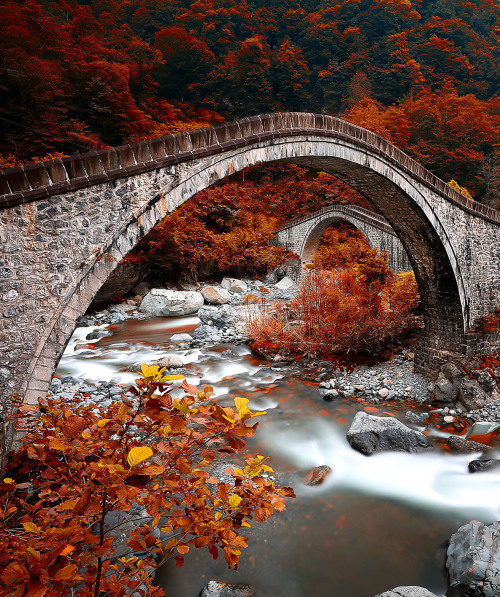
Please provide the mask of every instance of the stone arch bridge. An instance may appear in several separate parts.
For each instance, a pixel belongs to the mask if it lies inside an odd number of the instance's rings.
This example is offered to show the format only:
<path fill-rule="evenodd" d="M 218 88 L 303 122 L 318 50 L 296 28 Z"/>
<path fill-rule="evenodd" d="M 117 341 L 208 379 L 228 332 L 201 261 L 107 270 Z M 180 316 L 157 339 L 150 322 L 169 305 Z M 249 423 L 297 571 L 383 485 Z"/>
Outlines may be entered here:
<path fill-rule="evenodd" d="M 301 268 L 299 272 L 294 272 L 297 278 L 301 276 L 302 269 L 313 262 L 315 254 L 319 247 L 322 235 L 331 224 L 340 220 L 345 220 L 353 225 L 363 233 L 371 248 L 376 247 L 381 251 L 387 251 L 390 268 L 397 273 L 412 270 L 411 265 L 402 243 L 398 238 L 395 232 L 384 217 L 360 206 L 348 204 L 349 205 L 333 205 L 289 222 L 276 232 L 272 244 L 285 247 L 299 256 Z"/>
<path fill-rule="evenodd" d="M 500 214 L 461 195 L 384 139 L 364 129 L 332 117 L 307 113 L 280 113 L 247 118 L 235 122 L 22 167 L 0 171 L 0 381 L 4 406 L 12 393 L 31 403 L 46 392 L 55 367 L 74 328 L 108 275 L 139 240 L 165 216 L 202 189 L 248 166 L 274 161 L 291 162 L 335 175 L 365 196 L 385 218 L 403 244 L 415 272 L 423 304 L 425 328 L 416 357 L 416 367 L 426 371 L 449 352 L 470 353 L 498 348 L 498 336 L 482 339 L 468 332 L 476 319 L 492 311 L 499 304 L 500 272 Z"/>

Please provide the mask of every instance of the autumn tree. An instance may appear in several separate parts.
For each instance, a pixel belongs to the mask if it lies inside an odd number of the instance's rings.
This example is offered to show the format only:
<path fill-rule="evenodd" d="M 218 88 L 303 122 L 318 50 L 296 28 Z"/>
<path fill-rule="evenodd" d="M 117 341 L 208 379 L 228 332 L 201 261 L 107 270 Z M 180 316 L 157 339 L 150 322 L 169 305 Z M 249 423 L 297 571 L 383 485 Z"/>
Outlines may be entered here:
<path fill-rule="evenodd" d="M 166 375 L 160 367 L 143 365 L 134 389 L 135 400 L 128 400 L 123 394 L 121 400 L 106 408 L 91 404 L 84 406 L 78 396 L 72 404 L 53 399 L 40 399 L 38 407 L 21 407 L 26 434 L 21 449 L 11 456 L 9 467 L 0 484 L 0 587 L 2 595 L 59 597 L 77 594 L 83 597 L 138 595 L 164 595 L 163 591 L 152 584 L 156 567 L 171 558 L 181 567 L 190 549 L 206 547 L 215 559 L 222 552 L 229 567 L 237 568 L 241 552 L 247 545 L 245 530 L 253 517 L 262 522 L 285 507 L 284 497 L 294 495 L 291 489 L 277 487 L 265 473 L 274 472 L 262 456 L 248 457 L 240 468 L 227 468 L 231 482 L 222 481 L 210 474 L 210 464 L 217 458 L 240 451 L 257 426 L 249 424 L 251 419 L 264 413 L 251 413 L 247 398 L 235 398 L 233 407 L 224 407 L 212 398 L 214 390 L 208 386 L 201 391 L 184 380 L 179 388 L 171 385 L 183 375 Z M 115 554 L 114 532 L 125 524 L 135 523 L 135 527 L 121 552 Z M 108 522 L 113 512 L 121 512 L 121 521 Z M 132 514 L 143 509 L 147 518 Z"/>

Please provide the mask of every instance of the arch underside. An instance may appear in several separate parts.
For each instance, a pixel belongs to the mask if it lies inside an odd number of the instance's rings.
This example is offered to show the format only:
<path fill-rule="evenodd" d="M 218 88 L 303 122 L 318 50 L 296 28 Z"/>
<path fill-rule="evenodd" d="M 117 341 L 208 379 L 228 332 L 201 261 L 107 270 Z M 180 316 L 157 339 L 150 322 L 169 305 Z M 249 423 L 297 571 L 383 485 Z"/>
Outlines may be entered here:
<path fill-rule="evenodd" d="M 65 303 L 54 317 L 51 328 L 38 346 L 31 372 L 22 391 L 28 401 L 34 401 L 48 385 L 66 344 L 80 317 L 84 314 L 100 287 L 123 257 L 162 219 L 189 198 L 215 182 L 247 167 L 261 163 L 277 161 L 290 162 L 332 174 L 358 191 L 385 217 L 403 244 L 415 273 L 423 305 L 426 343 L 437 349 L 460 352 L 463 334 L 468 324 L 464 289 L 460 278 L 455 275 L 456 264 L 450 252 L 450 246 L 445 247 L 443 231 L 436 228 L 422 207 L 425 200 L 416 188 L 411 193 L 388 178 L 396 171 L 378 158 L 373 162 L 383 173 L 375 172 L 373 164 L 367 164 L 366 151 L 349 148 L 352 153 L 352 160 L 346 160 L 333 154 L 345 154 L 345 147 L 337 140 L 295 138 L 246 148 L 193 163 L 191 170 L 185 163 L 173 169 L 172 184 L 145 202 L 143 209 L 109 244 L 97 262 L 85 272 L 66 297 Z M 321 150 L 334 155 L 321 156 L 316 154 L 317 145 L 322 143 Z M 406 178 L 406 182 L 411 191 L 411 182 Z M 43 369 L 43 374 L 34 374 Z"/>
<path fill-rule="evenodd" d="M 333 215 L 313 225 L 307 234 L 299 253 L 303 265 L 313 263 L 314 257 L 320 246 L 322 237 L 325 232 L 331 225 L 341 221 L 347 222 L 363 234 L 372 249 L 376 244 L 369 233 L 366 226 L 362 226 L 358 221 L 348 215 L 339 213 L 339 215 Z"/>

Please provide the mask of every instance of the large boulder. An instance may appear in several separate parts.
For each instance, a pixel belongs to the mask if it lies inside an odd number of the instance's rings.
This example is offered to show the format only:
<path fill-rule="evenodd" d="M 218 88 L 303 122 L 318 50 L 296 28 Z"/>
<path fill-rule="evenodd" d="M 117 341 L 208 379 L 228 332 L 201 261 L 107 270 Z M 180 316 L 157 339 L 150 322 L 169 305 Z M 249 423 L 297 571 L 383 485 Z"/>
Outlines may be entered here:
<path fill-rule="evenodd" d="M 447 439 L 447 443 L 451 450 L 462 453 L 469 452 L 481 452 L 489 450 L 490 448 L 488 445 L 466 439 L 465 437 L 454 435 L 450 435 Z"/>
<path fill-rule="evenodd" d="M 424 588 L 416 586 L 401 586 L 382 593 L 375 597 L 436 597 L 436 595 Z"/>
<path fill-rule="evenodd" d="M 147 267 L 143 262 L 122 261 L 113 271 L 101 287 L 95 296 L 89 308 L 90 311 L 97 310 L 110 303 L 115 297 L 122 297 L 128 294 L 147 274 Z"/>
<path fill-rule="evenodd" d="M 434 385 L 434 391 L 435 399 L 438 403 L 451 404 L 455 404 L 457 400 L 458 396 L 458 388 L 456 384 L 446 376 L 443 372 L 439 372 L 438 377 Z"/>
<path fill-rule="evenodd" d="M 226 583 L 214 581 L 209 581 L 205 588 L 200 592 L 200 597 L 255 597 L 255 592 L 249 585 L 237 583 L 237 584 Z"/>
<path fill-rule="evenodd" d="M 242 280 L 231 278 L 224 278 L 221 283 L 221 286 L 228 291 L 241 294 L 242 293 L 246 293 L 248 290 L 248 285 Z"/>
<path fill-rule="evenodd" d="M 447 553 L 446 565 L 448 569 L 449 581 L 448 597 L 498 597 L 500 593 L 500 522 L 496 522 L 490 525 L 485 525 L 477 521 L 473 521 L 459 528 L 451 538 Z"/>
<path fill-rule="evenodd" d="M 213 286 L 206 286 L 201 289 L 201 292 L 205 300 L 205 302 L 211 305 L 222 305 L 230 302 L 231 297 L 229 291 L 225 288 L 217 288 Z"/>
<path fill-rule="evenodd" d="M 458 386 L 458 398 L 460 403 L 468 410 L 473 410 L 481 408 L 490 402 L 492 398 L 486 393 L 477 380 L 473 379 L 463 379 Z"/>
<path fill-rule="evenodd" d="M 471 461 L 468 465 L 468 469 L 470 473 L 474 473 L 481 472 L 497 468 L 500 466 L 500 460 L 496 459 L 479 459 Z"/>
<path fill-rule="evenodd" d="M 274 285 L 276 286 L 274 287 L 284 290 L 296 289 L 297 285 L 290 277 L 286 276 Z"/>
<path fill-rule="evenodd" d="M 238 318 L 236 310 L 229 305 L 223 305 L 219 307 L 211 306 L 205 306 L 200 309 L 198 313 L 198 316 L 203 324 L 211 325 L 220 328 L 232 326 Z"/>
<path fill-rule="evenodd" d="M 417 452 L 432 449 L 427 437 L 418 431 L 412 430 L 396 419 L 391 417 L 381 417 L 370 415 L 364 412 L 358 412 L 347 434 L 347 439 L 351 447 L 366 455 L 386 451 L 396 451 Z"/>
<path fill-rule="evenodd" d="M 139 310 L 152 316 L 180 316 L 194 314 L 203 306 L 204 302 L 203 296 L 200 292 L 188 291 L 181 291 L 162 289 L 152 289 L 144 298 L 140 306 Z"/>

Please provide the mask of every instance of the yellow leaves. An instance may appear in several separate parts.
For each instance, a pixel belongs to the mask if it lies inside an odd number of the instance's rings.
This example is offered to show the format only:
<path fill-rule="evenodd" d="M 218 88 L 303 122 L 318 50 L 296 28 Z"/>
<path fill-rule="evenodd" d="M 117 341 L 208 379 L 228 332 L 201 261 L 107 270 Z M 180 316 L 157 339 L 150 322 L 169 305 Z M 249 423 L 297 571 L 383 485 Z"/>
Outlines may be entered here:
<path fill-rule="evenodd" d="M 76 506 L 77 502 L 77 500 L 66 500 L 59 505 L 59 508 L 63 510 L 71 510 Z"/>
<path fill-rule="evenodd" d="M 86 440 L 91 438 L 91 433 L 89 429 L 87 429 L 83 431 L 81 435 L 82 435 L 82 438 Z"/>
<path fill-rule="evenodd" d="M 112 419 L 106 418 L 104 419 L 100 419 L 98 422 L 98 427 L 101 428 L 105 427 Z"/>
<path fill-rule="evenodd" d="M 37 559 L 40 559 L 42 553 L 32 547 L 30 547 L 32 546 L 28 547 L 26 551 L 31 554 L 31 555 Z"/>
<path fill-rule="evenodd" d="M 31 522 L 23 522 L 23 527 L 26 532 L 29 532 L 39 534 L 41 533 L 41 528 L 36 525 L 35 523 Z"/>
<path fill-rule="evenodd" d="M 3 481 L 3 483 L 12 484 L 14 484 L 14 480 L 11 478 L 4 478 Z"/>
<path fill-rule="evenodd" d="M 267 414 L 267 411 L 262 411 L 253 413 L 249 408 L 248 405 L 249 400 L 247 398 L 237 397 L 234 400 L 236 409 L 236 413 L 232 408 L 228 407 L 224 408 L 225 413 L 224 417 L 231 423 L 235 423 L 239 420 L 244 420 L 255 417 L 260 415 Z"/>
<path fill-rule="evenodd" d="M 229 499 L 229 504 L 231 508 L 237 508 L 241 502 L 243 500 L 242 499 L 239 495 L 235 494 L 232 494 Z"/>
<path fill-rule="evenodd" d="M 140 375 L 145 378 L 151 378 L 156 379 L 160 377 L 165 368 L 160 369 L 156 364 L 151 366 L 144 363 L 141 366 L 141 371 L 136 372 Z"/>
<path fill-rule="evenodd" d="M 77 574 L 78 570 L 77 566 L 74 564 L 69 564 L 56 572 L 53 580 L 60 581 L 78 581 L 83 580 L 83 577 Z"/>
<path fill-rule="evenodd" d="M 138 446 L 131 449 L 127 457 L 127 461 L 130 467 L 131 468 L 144 461 L 151 457 L 153 453 L 152 449 L 146 446 Z"/>
<path fill-rule="evenodd" d="M 214 516 L 214 520 L 217 521 L 219 521 L 222 517 L 222 513 L 220 512 L 216 512 Z"/>
<path fill-rule="evenodd" d="M 170 375 L 162 376 L 161 381 L 173 381 L 183 379 L 185 378 L 185 376 L 181 374 L 174 374 Z"/>

